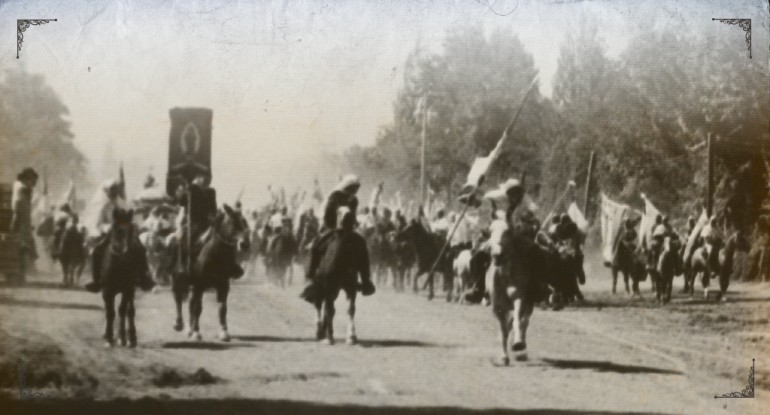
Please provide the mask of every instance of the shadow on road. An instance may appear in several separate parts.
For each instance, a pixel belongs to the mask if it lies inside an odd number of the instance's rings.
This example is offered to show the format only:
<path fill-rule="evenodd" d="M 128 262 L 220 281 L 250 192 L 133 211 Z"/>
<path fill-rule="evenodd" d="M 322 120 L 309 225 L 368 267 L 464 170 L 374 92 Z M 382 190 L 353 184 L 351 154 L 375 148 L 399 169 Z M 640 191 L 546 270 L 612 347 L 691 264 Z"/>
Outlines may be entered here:
<path fill-rule="evenodd" d="M 284 337 L 264 335 L 232 335 L 232 339 L 241 341 L 256 342 L 315 342 L 317 341 L 309 337 Z"/>
<path fill-rule="evenodd" d="M 663 374 L 682 375 L 683 373 L 679 371 L 649 367 L 618 364 L 607 361 L 570 360 L 548 359 L 541 359 L 546 363 L 556 368 L 563 369 L 588 369 L 600 372 L 611 372 L 625 374 Z"/>
<path fill-rule="evenodd" d="M 57 302 L 34 300 L 26 300 L 4 297 L 0 297 L 0 305 L 18 306 L 25 307 L 43 308 L 52 309 L 67 309 L 101 311 L 103 310 L 102 306 L 91 304 L 73 303 Z"/>
<path fill-rule="evenodd" d="M 368 348 L 382 348 L 405 347 L 437 348 L 448 348 L 454 346 L 448 345 L 443 345 L 413 340 L 382 339 L 359 339 L 358 343 L 361 347 Z"/>
<path fill-rule="evenodd" d="M 29 281 L 21 282 L 9 281 L 0 281 L 0 288 L 14 288 L 16 289 L 21 288 L 28 289 L 26 288 L 37 289 L 52 289 L 66 291 L 72 291 L 85 292 L 85 288 L 76 285 L 70 286 L 65 286 L 60 282 Z"/>
<path fill-rule="evenodd" d="M 358 339 L 358 345 L 365 348 L 383 348 L 406 347 L 422 347 L 426 348 L 443 347 L 453 347 L 449 345 L 442 345 L 412 340 L 384 339 Z M 284 337 L 264 335 L 234 335 L 231 337 L 235 340 L 251 342 L 291 342 L 314 343 L 318 341 L 310 337 Z M 336 339 L 341 343 L 345 339 Z"/>
<path fill-rule="evenodd" d="M 218 342 L 196 341 L 182 341 L 178 342 L 166 342 L 161 344 L 160 347 L 164 349 L 184 349 L 207 350 L 212 350 L 216 351 L 246 347 L 255 347 L 254 345 L 246 343 L 232 343 Z"/>
<path fill-rule="evenodd" d="M 121 414 L 183 414 L 187 415 L 204 414 L 312 414 L 316 415 L 331 414 L 386 414 L 390 415 L 443 414 L 453 415 L 468 414 L 538 414 L 567 415 L 590 414 L 606 415 L 623 413 L 630 414 L 635 412 L 619 412 L 590 410 L 538 409 L 498 409 L 478 410 L 454 407 L 380 407 L 356 405 L 339 405 L 279 400 L 251 400 L 243 399 L 221 400 L 156 400 L 149 397 L 134 401 L 124 400 L 104 401 L 64 400 L 42 399 L 38 401 L 0 401 L 0 409 L 9 414 L 87 413 L 116 415 Z"/>

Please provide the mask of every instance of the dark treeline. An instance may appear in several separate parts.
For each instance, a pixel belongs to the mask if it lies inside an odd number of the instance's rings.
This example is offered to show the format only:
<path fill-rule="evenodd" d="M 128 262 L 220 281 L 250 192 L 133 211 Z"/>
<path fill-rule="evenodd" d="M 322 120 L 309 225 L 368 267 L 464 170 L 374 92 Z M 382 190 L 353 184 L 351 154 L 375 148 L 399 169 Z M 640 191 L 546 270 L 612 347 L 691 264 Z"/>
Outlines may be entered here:
<path fill-rule="evenodd" d="M 0 76 L 0 175 L 2 182 L 12 182 L 19 171 L 28 166 L 34 167 L 42 177 L 45 173 L 52 196 L 57 197 L 65 191 L 70 180 L 80 187 L 88 183 L 87 172 L 87 160 L 74 144 L 74 138 L 68 118 L 69 110 L 56 93 L 46 82 L 42 75 L 31 74 L 21 70 L 9 70 Z"/>
<path fill-rule="evenodd" d="M 677 32 L 648 33 L 634 37 L 618 59 L 609 58 L 605 44 L 594 29 L 585 27 L 567 38 L 561 49 L 551 99 L 535 93 L 523 111 L 514 132 L 491 171 L 488 184 L 526 172 L 530 189 L 535 192 L 542 207 L 548 211 L 570 180 L 575 180 L 581 205 L 590 154 L 594 150 L 597 156 L 589 208 L 592 217 L 597 213 L 600 192 L 641 209 L 643 192 L 678 224 L 689 215 L 699 214 L 707 200 L 707 152 L 705 144 L 709 133 L 713 139 L 716 180 L 715 213 L 721 214 L 728 201 L 740 210 L 739 222 L 749 230 L 767 199 L 768 110 L 767 80 L 760 66 L 729 40 L 708 38 L 709 52 L 682 46 L 704 43 L 703 35 Z M 486 155 L 494 146 L 517 107 L 527 87 L 537 73 L 533 58 L 516 36 L 498 31 L 486 36 L 482 29 L 465 27 L 448 31 L 441 53 L 428 53 L 418 47 L 407 57 L 404 86 L 394 103 L 394 122 L 382 128 L 373 146 L 351 148 L 346 156 L 348 163 L 368 181 L 376 182 L 385 176 L 418 198 L 422 115 L 417 105 L 422 96 L 428 100 L 426 177 L 430 187 L 449 200 L 464 182 L 474 156 Z"/>

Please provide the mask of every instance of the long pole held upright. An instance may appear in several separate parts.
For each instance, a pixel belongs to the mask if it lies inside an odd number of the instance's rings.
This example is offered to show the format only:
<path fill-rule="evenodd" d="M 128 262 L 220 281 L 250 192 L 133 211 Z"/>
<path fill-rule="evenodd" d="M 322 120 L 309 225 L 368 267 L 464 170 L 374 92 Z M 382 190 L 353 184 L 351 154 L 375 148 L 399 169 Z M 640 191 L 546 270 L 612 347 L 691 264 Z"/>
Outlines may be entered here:
<path fill-rule="evenodd" d="M 426 134 L 427 112 L 427 99 L 424 95 L 421 101 L 423 109 L 422 125 L 421 140 L 421 163 L 420 186 L 420 204 L 424 207 L 426 202 L 425 187 L 425 167 L 426 145 Z"/>
<path fill-rule="evenodd" d="M 713 148 L 711 132 L 707 134 L 707 153 L 708 161 L 707 159 L 708 171 L 707 206 L 707 216 L 711 218 L 713 211 L 713 196 L 714 190 L 713 157 Z"/>
<path fill-rule="evenodd" d="M 450 244 L 452 238 L 461 221 L 462 221 L 466 213 L 472 202 L 472 193 L 468 200 L 443 244 L 443 245 L 430 270 L 428 276 L 426 283 L 430 286 L 429 299 L 433 299 L 433 279 L 435 271 Z M 523 98 L 515 115 L 509 124 L 505 128 L 502 138 L 506 137 L 509 132 L 512 132 L 515 125 L 530 94 L 537 82 L 538 77 L 535 77 L 529 86 Z M 526 177 L 526 172 L 522 175 L 521 182 L 523 184 Z"/>
<path fill-rule="evenodd" d="M 586 182 L 584 198 L 583 209 L 583 213 L 587 218 L 589 214 L 588 211 L 588 204 L 590 193 L 591 186 L 592 182 L 592 176 L 594 164 L 595 156 L 595 151 L 591 151 L 589 162 Z"/>

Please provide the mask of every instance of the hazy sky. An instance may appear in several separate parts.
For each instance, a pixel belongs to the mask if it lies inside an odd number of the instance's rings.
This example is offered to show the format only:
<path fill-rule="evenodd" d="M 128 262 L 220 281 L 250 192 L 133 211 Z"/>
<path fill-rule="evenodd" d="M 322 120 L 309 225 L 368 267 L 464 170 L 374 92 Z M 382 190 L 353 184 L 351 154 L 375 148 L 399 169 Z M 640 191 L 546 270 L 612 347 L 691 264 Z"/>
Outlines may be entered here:
<path fill-rule="evenodd" d="M 597 24 L 614 57 L 623 50 L 631 34 L 645 31 L 694 25 L 735 37 L 736 48 L 744 47 L 741 29 L 710 21 L 712 17 L 754 18 L 754 59 L 767 59 L 767 30 L 767 0 L 633 1 L 514 0 L 394 1 L 179 1 L 99 0 L 37 1 L 0 1 L 0 70 L 22 66 L 31 72 L 43 74 L 68 107 L 77 146 L 89 157 L 94 174 L 103 174 L 101 159 L 110 141 L 115 155 L 126 163 L 130 191 L 137 188 L 151 165 L 161 180 L 166 172 L 169 125 L 168 109 L 177 106 L 202 106 L 214 109 L 213 152 L 214 183 L 225 201 L 234 198 L 243 185 L 247 203 L 264 199 L 267 183 L 284 184 L 290 188 L 312 182 L 314 164 L 320 151 L 340 151 L 353 144 L 372 144 L 378 128 L 392 120 L 392 103 L 403 81 L 402 64 L 417 43 L 438 51 L 447 28 L 476 21 L 488 30 L 499 28 L 517 33 L 533 55 L 541 74 L 541 92 L 549 96 L 561 42 L 585 20 Z M 15 25 L 16 18 L 55 18 L 59 21 L 26 30 L 20 59 L 16 60 Z M 333 172 L 323 181 L 332 182 L 340 172 Z M 671 45 L 675 47 L 708 47 L 704 45 Z"/>

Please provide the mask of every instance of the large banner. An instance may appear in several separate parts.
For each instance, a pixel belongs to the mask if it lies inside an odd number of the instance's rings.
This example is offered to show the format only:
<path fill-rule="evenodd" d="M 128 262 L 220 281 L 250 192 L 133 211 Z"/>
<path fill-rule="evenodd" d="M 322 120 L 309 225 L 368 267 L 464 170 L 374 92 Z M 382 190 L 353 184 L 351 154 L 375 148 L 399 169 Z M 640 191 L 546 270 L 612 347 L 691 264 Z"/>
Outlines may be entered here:
<path fill-rule="evenodd" d="M 601 223 L 602 245 L 602 253 L 605 264 L 611 264 L 614 258 L 615 250 L 617 242 L 624 219 L 630 215 L 631 209 L 629 206 L 615 202 L 608 198 L 603 193 L 601 196 Z"/>
<path fill-rule="evenodd" d="M 178 186 L 192 180 L 198 175 L 202 174 L 211 179 L 212 175 L 211 168 L 211 144 L 213 111 L 205 108 L 174 108 L 169 111 L 171 120 L 171 127 L 169 145 L 169 158 L 166 190 L 169 195 L 173 196 Z"/>

